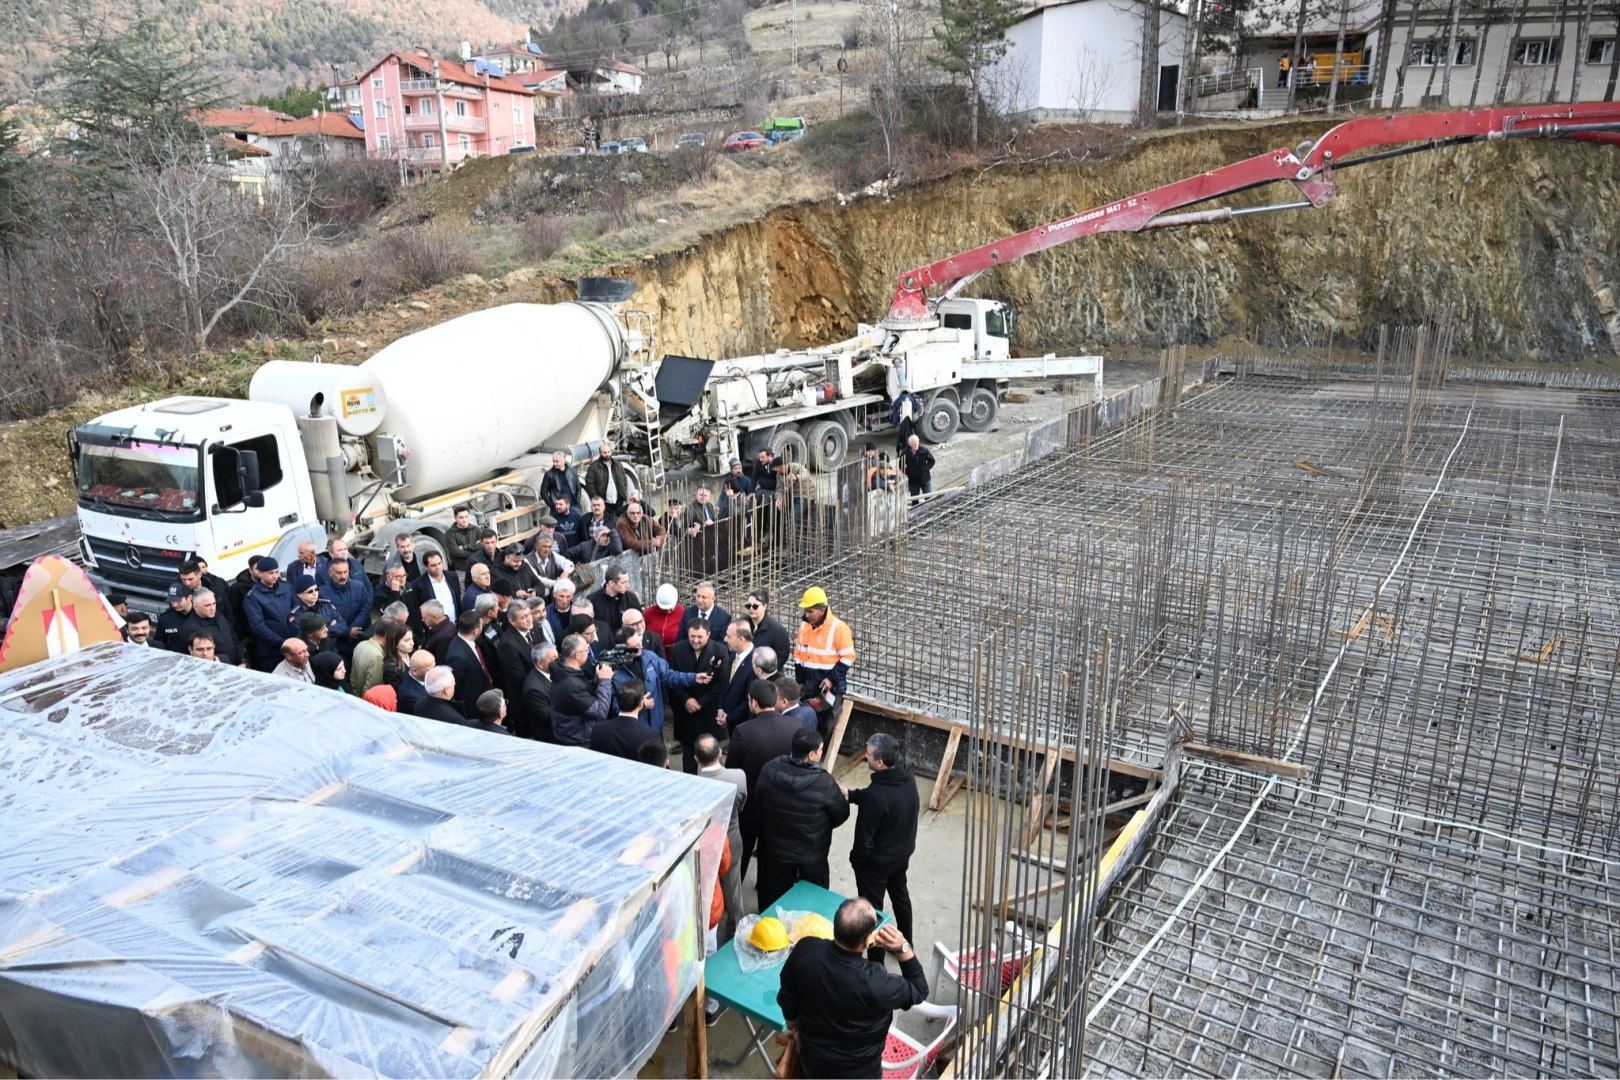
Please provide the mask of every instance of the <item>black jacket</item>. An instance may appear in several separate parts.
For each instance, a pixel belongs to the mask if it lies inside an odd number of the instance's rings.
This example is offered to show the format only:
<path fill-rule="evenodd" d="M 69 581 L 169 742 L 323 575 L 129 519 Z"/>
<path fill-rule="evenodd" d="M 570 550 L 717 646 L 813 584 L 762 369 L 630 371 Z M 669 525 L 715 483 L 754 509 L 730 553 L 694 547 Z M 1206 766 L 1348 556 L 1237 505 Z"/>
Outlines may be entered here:
<path fill-rule="evenodd" d="M 248 626 L 244 609 L 245 598 L 255 585 L 256 581 L 248 570 L 243 569 L 227 587 L 220 599 L 221 610 L 227 613 L 239 640 L 245 642 L 250 641 L 250 630 Z"/>
<path fill-rule="evenodd" d="M 505 694 L 508 706 L 507 724 L 515 734 L 527 735 L 527 710 L 523 700 L 523 687 L 528 675 L 535 670 L 532 654 L 532 647 L 545 639 L 537 632 L 531 629 L 528 641 L 513 625 L 502 623 L 494 649 L 495 664 L 492 669 L 497 685 Z"/>
<path fill-rule="evenodd" d="M 639 610 L 643 607 L 634 591 L 628 590 L 616 597 L 607 595 L 604 587 L 590 594 L 587 599 L 593 610 L 598 626 L 598 639 L 610 643 L 616 641 L 616 635 L 622 626 L 623 613 L 631 608 Z"/>
<path fill-rule="evenodd" d="M 458 635 L 449 643 L 444 664 L 454 673 L 456 682 L 452 700 L 469 720 L 477 720 L 476 699 L 492 686 L 485 674 L 477 648 Z"/>
<path fill-rule="evenodd" d="M 728 733 L 714 722 L 722 685 L 720 678 L 714 678 L 706 685 L 694 685 L 688 688 L 671 688 L 665 711 L 672 717 L 676 739 L 684 744 L 692 743 L 703 734 L 711 734 L 723 741 Z M 694 651 L 689 641 L 684 638 L 669 649 L 668 662 L 672 670 L 685 673 L 722 672 L 728 652 L 724 646 L 711 637 L 700 656 Z M 700 706 L 696 712 L 686 710 L 687 700 L 696 700 Z M 716 660 L 722 666 L 714 667 Z"/>
<path fill-rule="evenodd" d="M 231 623 L 217 607 L 215 617 L 206 620 L 194 612 L 181 626 L 179 651 L 188 651 L 192 635 L 200 631 L 205 631 L 215 638 L 216 656 L 221 663 L 234 666 L 247 662 L 247 654 Z"/>
<path fill-rule="evenodd" d="M 532 665 L 523 682 L 521 695 L 524 718 L 527 724 L 527 737 L 548 742 L 554 741 L 551 716 L 551 697 L 553 685 L 549 675 Z"/>
<path fill-rule="evenodd" d="M 751 685 L 758 677 L 753 668 L 753 656 L 752 651 L 742 657 L 733 675 L 732 668 L 734 657 L 728 648 L 724 665 L 717 674 L 717 680 L 721 685 L 717 707 L 726 713 L 728 726 L 734 730 L 740 721 L 746 720 L 750 713 L 748 692 Z"/>
<path fill-rule="evenodd" d="M 776 652 L 779 663 L 779 670 L 785 670 L 792 657 L 792 641 L 785 627 L 771 615 L 767 614 L 754 630 L 754 648 L 769 647 Z"/>
<path fill-rule="evenodd" d="M 757 790 L 764 843 L 773 863 L 812 864 L 827 860 L 833 830 L 849 819 L 849 805 L 832 776 L 815 763 L 798 761 L 784 755 L 767 763 L 760 772 Z"/>
<path fill-rule="evenodd" d="M 750 795 L 745 816 L 752 818 L 757 816 L 759 804 L 758 783 L 762 769 L 770 761 L 790 754 L 793 735 L 802 728 L 799 722 L 773 710 L 759 714 L 739 725 L 734 721 L 730 724 L 731 738 L 725 759 L 725 767 L 742 769 L 747 777 Z"/>
<path fill-rule="evenodd" d="M 872 774 L 870 786 L 849 791 L 849 804 L 860 807 L 850 859 L 851 865 L 898 869 L 906 866 L 915 850 L 920 808 L 920 800 L 914 776 L 908 765 L 902 764 Z"/>
<path fill-rule="evenodd" d="M 541 480 L 540 495 L 548 512 L 554 507 L 556 497 L 566 495 L 570 500 L 571 506 L 578 507 L 582 501 L 582 485 L 577 475 L 572 469 L 565 467 L 562 471 L 554 467 L 547 469 Z"/>
<path fill-rule="evenodd" d="M 798 1022 L 803 1076 L 822 1078 L 881 1076 L 882 1056 L 895 1009 L 909 1009 L 926 1000 L 929 991 L 922 963 L 915 956 L 901 963 L 899 975 L 889 974 L 881 964 L 868 961 L 863 953 L 846 951 L 830 940 L 806 936 L 794 946 L 782 968 L 777 999 L 785 1020 Z"/>
<path fill-rule="evenodd" d="M 431 578 L 425 573 L 408 584 L 402 594 L 410 610 L 409 620 L 414 632 L 419 639 L 423 636 L 424 630 L 420 615 L 420 608 L 426 601 L 437 599 Z M 447 619 L 453 624 L 461 611 L 461 602 L 465 592 L 465 588 L 458 574 L 447 566 L 444 570 L 444 578 L 449 588 L 452 604 L 445 612 Z"/>
<path fill-rule="evenodd" d="M 451 701 L 426 694 L 416 705 L 416 715 L 421 718 L 434 719 L 453 724 L 468 726 L 473 723 Z"/>
<path fill-rule="evenodd" d="M 552 666 L 551 712 L 553 733 L 558 744 L 588 748 L 591 727 L 608 717 L 613 687 L 611 680 L 598 680 L 594 670 L 574 670 L 558 659 Z"/>
<path fill-rule="evenodd" d="M 657 733 L 637 717 L 620 714 L 592 726 L 589 737 L 589 748 L 593 751 L 634 761 L 639 760 L 638 751 L 643 744 L 657 737 Z"/>
<path fill-rule="evenodd" d="M 181 612 L 169 605 L 160 613 L 154 623 L 152 639 L 164 649 L 173 652 L 183 654 L 187 652 L 186 642 L 181 629 L 191 617 L 189 612 Z"/>
<path fill-rule="evenodd" d="M 619 458 L 613 458 L 605 463 L 598 455 L 586 469 L 583 482 L 584 490 L 589 497 L 606 497 L 610 468 L 615 486 L 615 500 L 607 503 L 608 509 L 616 512 L 625 506 L 630 496 L 632 482 L 624 464 Z"/>
<path fill-rule="evenodd" d="M 911 483 L 921 485 L 931 483 L 931 472 L 936 463 L 934 456 L 926 446 L 920 446 L 914 453 L 908 446 L 903 453 L 902 469 Z"/>

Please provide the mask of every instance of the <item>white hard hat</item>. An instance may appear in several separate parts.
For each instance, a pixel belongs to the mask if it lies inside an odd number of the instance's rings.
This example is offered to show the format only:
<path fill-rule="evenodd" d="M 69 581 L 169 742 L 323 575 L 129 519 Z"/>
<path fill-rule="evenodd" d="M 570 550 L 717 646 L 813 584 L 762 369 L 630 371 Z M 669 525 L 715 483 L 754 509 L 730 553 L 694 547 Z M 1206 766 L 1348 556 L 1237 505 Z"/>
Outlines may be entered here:
<path fill-rule="evenodd" d="M 665 583 L 660 585 L 656 593 L 656 601 L 658 606 L 665 611 L 671 611 L 678 601 L 678 590 L 672 583 Z"/>

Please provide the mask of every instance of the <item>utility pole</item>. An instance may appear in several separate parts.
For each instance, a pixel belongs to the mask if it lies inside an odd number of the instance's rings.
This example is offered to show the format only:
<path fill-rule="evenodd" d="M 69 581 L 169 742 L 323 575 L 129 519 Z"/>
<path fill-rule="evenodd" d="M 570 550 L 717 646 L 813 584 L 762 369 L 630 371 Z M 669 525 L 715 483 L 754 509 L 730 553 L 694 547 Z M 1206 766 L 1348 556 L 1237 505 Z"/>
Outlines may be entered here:
<path fill-rule="evenodd" d="M 790 0 L 790 42 L 791 66 L 796 70 L 798 63 L 797 30 L 797 0 Z"/>
<path fill-rule="evenodd" d="M 441 179 L 447 179 L 449 170 L 447 129 L 445 115 L 444 83 L 440 77 L 440 63 L 436 58 L 433 63 L 433 73 L 435 84 L 437 119 L 440 146 L 441 168 Z"/>

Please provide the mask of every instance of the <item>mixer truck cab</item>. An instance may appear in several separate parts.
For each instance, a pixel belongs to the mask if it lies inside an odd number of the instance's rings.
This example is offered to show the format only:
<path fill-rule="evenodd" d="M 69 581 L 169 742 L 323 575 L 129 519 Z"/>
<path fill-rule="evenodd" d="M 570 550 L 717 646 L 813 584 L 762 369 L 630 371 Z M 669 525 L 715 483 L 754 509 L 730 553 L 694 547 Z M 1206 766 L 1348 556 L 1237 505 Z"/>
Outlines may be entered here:
<path fill-rule="evenodd" d="M 229 578 L 245 568 L 250 555 L 292 555 L 301 540 L 323 543 L 326 535 L 315 514 L 308 471 L 293 415 L 284 405 L 181 395 L 109 413 L 70 432 L 69 445 L 76 480 L 82 554 L 93 579 L 102 587 L 154 600 L 163 599 L 182 562 L 199 555 L 209 560 L 211 571 Z"/>

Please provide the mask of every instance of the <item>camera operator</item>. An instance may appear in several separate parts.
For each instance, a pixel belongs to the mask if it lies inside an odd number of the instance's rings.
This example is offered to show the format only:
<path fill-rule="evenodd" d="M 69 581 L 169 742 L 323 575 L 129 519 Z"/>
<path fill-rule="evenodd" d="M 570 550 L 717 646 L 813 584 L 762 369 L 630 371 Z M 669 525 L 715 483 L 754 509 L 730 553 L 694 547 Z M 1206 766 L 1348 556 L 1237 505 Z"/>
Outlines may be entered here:
<path fill-rule="evenodd" d="M 644 626 L 621 627 L 615 648 L 602 656 L 605 662 L 612 653 L 615 659 L 613 680 L 616 685 L 635 679 L 644 683 L 651 703 L 639 713 L 641 722 L 661 737 L 664 731 L 665 703 L 670 691 L 706 686 L 713 676 L 708 672 L 696 673 L 676 672 L 662 657 L 643 649 Z"/>
<path fill-rule="evenodd" d="M 589 746 L 590 728 L 607 717 L 611 706 L 613 671 L 607 664 L 597 664 L 593 675 L 584 670 L 590 659 L 590 645 L 581 635 L 571 634 L 564 638 L 559 648 L 559 657 L 552 666 L 551 714 L 553 734 L 558 744 L 585 747 Z"/>

